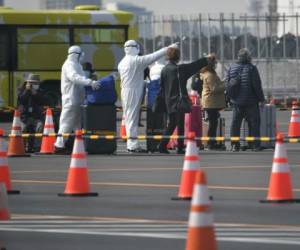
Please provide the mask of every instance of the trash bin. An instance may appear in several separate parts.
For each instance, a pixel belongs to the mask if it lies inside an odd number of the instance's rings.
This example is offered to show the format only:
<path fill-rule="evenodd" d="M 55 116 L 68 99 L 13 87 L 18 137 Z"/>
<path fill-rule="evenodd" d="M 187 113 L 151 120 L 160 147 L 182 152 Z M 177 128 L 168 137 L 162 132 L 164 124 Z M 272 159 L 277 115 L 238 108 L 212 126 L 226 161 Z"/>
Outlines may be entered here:
<path fill-rule="evenodd" d="M 116 109 L 115 105 L 85 105 L 81 108 L 83 109 L 82 115 L 83 113 L 83 128 L 86 134 L 90 134 L 103 136 L 108 135 L 112 136 L 116 136 Z M 99 139 L 85 138 L 84 140 L 87 153 L 92 154 L 112 154 L 116 151 L 117 147 L 117 143 L 116 139 Z"/>

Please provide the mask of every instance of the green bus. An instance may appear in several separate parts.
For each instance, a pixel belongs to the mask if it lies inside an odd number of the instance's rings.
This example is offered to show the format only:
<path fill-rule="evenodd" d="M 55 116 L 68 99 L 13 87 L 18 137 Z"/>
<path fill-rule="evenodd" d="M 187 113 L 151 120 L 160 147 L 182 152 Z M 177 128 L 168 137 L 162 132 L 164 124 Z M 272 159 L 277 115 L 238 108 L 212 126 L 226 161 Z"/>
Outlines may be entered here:
<path fill-rule="evenodd" d="M 110 73 L 117 70 L 117 65 L 124 55 L 123 48 L 123 44 L 127 39 L 137 39 L 137 28 L 133 14 L 121 11 L 113 11 L 101 10 L 95 6 L 79 6 L 72 10 L 47 10 L 23 11 L 0 7 L 0 96 L 3 100 L 2 107 L 16 107 L 16 100 L 17 88 L 24 83 L 24 79 L 30 73 L 35 73 L 40 74 L 42 82 L 42 88 L 46 90 L 47 95 L 50 100 L 49 106 L 60 106 L 60 77 L 61 67 L 67 56 L 67 51 L 70 46 L 75 44 L 81 46 L 85 54 L 85 60 L 92 63 L 99 77 Z"/>

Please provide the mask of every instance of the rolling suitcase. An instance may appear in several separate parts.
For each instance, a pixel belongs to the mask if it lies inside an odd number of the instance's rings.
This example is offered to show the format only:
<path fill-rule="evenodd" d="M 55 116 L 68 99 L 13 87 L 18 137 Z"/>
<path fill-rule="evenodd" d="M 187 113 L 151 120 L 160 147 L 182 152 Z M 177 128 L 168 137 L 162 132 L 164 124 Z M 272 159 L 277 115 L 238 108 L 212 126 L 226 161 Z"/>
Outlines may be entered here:
<path fill-rule="evenodd" d="M 154 113 L 151 108 L 147 108 L 147 119 L 146 132 L 147 136 L 162 135 L 165 127 L 165 114 L 163 113 Z M 146 142 L 147 150 L 151 152 L 154 152 L 158 150 L 158 146 L 161 140 L 151 139 L 148 138 Z"/>
<path fill-rule="evenodd" d="M 191 109 L 191 113 L 189 113 L 185 114 L 185 137 L 187 137 L 189 132 L 194 132 L 197 138 L 198 137 L 202 137 L 202 110 L 200 105 L 193 105 Z M 203 146 L 202 145 L 201 141 L 197 141 L 197 146 L 199 147 Z"/>
<path fill-rule="evenodd" d="M 275 105 L 271 104 L 267 104 L 262 107 L 260 107 L 260 137 L 267 137 L 274 138 L 276 135 L 276 109 Z M 241 137 L 245 138 L 245 137 L 249 136 L 249 129 L 247 121 L 244 118 L 241 127 Z M 275 141 L 261 141 L 261 147 L 266 149 L 269 148 L 275 148 Z M 249 142 L 241 141 L 241 149 L 244 150 L 250 148 Z"/>
<path fill-rule="evenodd" d="M 83 128 L 87 134 L 91 134 L 105 136 L 107 135 L 114 136 L 116 135 L 116 107 L 113 105 L 84 105 L 83 108 Z M 86 138 L 84 139 L 86 151 L 91 154 L 112 154 L 116 151 L 117 147 L 117 143 L 116 139 L 94 139 Z"/>

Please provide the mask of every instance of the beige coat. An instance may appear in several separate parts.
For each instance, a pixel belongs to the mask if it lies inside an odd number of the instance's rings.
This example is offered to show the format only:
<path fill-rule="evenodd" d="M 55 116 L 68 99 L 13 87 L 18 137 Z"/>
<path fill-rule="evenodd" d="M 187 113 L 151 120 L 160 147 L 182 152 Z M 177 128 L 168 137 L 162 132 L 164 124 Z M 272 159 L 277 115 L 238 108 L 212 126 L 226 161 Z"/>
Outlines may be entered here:
<path fill-rule="evenodd" d="M 201 79 L 203 80 L 202 101 L 202 107 L 205 108 L 216 108 L 221 109 L 225 107 L 225 106 L 224 83 L 223 83 L 215 72 L 208 70 L 203 70 L 200 74 Z"/>

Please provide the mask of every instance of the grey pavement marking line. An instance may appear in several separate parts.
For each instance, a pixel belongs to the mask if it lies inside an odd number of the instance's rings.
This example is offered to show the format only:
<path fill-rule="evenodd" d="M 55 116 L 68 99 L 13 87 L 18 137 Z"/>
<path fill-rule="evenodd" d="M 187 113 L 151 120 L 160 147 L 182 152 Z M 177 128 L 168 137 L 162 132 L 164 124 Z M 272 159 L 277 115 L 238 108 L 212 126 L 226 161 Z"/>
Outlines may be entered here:
<path fill-rule="evenodd" d="M 158 168 L 142 168 L 144 169 L 138 168 L 110 169 L 93 169 L 89 168 L 89 172 L 103 172 L 128 171 L 135 171 L 144 172 L 156 170 L 160 171 L 169 170 L 182 170 L 182 167 L 175 168 L 175 167 L 166 168 L 166 167 L 161 168 L 157 167 Z M 208 170 L 211 169 L 225 169 L 223 170 L 230 169 L 247 169 L 251 168 L 255 169 L 260 168 L 270 168 L 270 170 L 272 166 L 202 166 L 199 168 Z M 67 170 L 28 170 L 22 171 L 18 170 L 14 171 L 11 171 L 11 173 L 16 174 L 26 174 L 37 173 L 37 174 L 41 173 L 45 174 L 46 173 L 64 173 L 68 172 L 68 168 Z M 295 163 L 293 166 L 300 166 L 300 164 L 296 165 Z"/>
<path fill-rule="evenodd" d="M 90 182 L 91 185 L 110 186 L 134 187 L 153 188 L 178 188 L 179 186 L 180 185 L 170 184 L 161 184 L 141 183 L 131 183 L 111 182 Z M 266 191 L 269 189 L 266 187 L 252 187 L 232 186 L 215 186 L 208 185 L 209 190 L 210 189 L 225 190 L 246 191 Z M 13 183 L 17 183 L 44 184 L 65 184 L 65 181 L 48 181 L 28 180 L 12 180 Z M 294 192 L 300 192 L 300 189 L 293 189 Z"/>
<path fill-rule="evenodd" d="M 70 229 L 70 225 L 60 225 L 65 226 L 64 230 L 56 225 L 49 224 L 38 225 L 39 228 L 35 228 L 28 224 L 24 225 L 21 220 L 21 224 L 14 227 L 10 224 L 6 226 L 1 223 L 0 227 L 0 231 L 43 233 L 71 234 L 92 235 L 120 236 L 137 237 L 157 238 L 174 239 L 186 239 L 187 225 L 153 225 L 148 225 L 146 224 L 142 225 L 130 224 L 126 225 L 122 224 L 121 225 L 116 222 L 112 226 L 116 228 L 108 228 L 109 225 L 100 223 L 99 225 L 90 225 L 89 223 L 86 225 L 74 225 Z M 299 226 L 296 234 L 294 228 L 290 228 L 290 232 L 285 232 L 283 233 L 281 228 L 276 229 L 272 227 L 270 228 L 265 227 L 265 232 L 261 232 L 262 228 L 258 227 L 257 229 L 251 226 L 250 229 L 244 227 L 234 229 L 239 232 L 233 232 L 231 223 L 228 228 L 222 223 L 223 227 L 217 226 L 216 231 L 217 241 L 240 242 L 251 243 L 272 244 L 295 245 L 300 245 L 299 235 L 300 237 Z M 86 226 L 85 230 L 82 226 Z M 174 229 L 174 226 L 179 227 Z"/>

